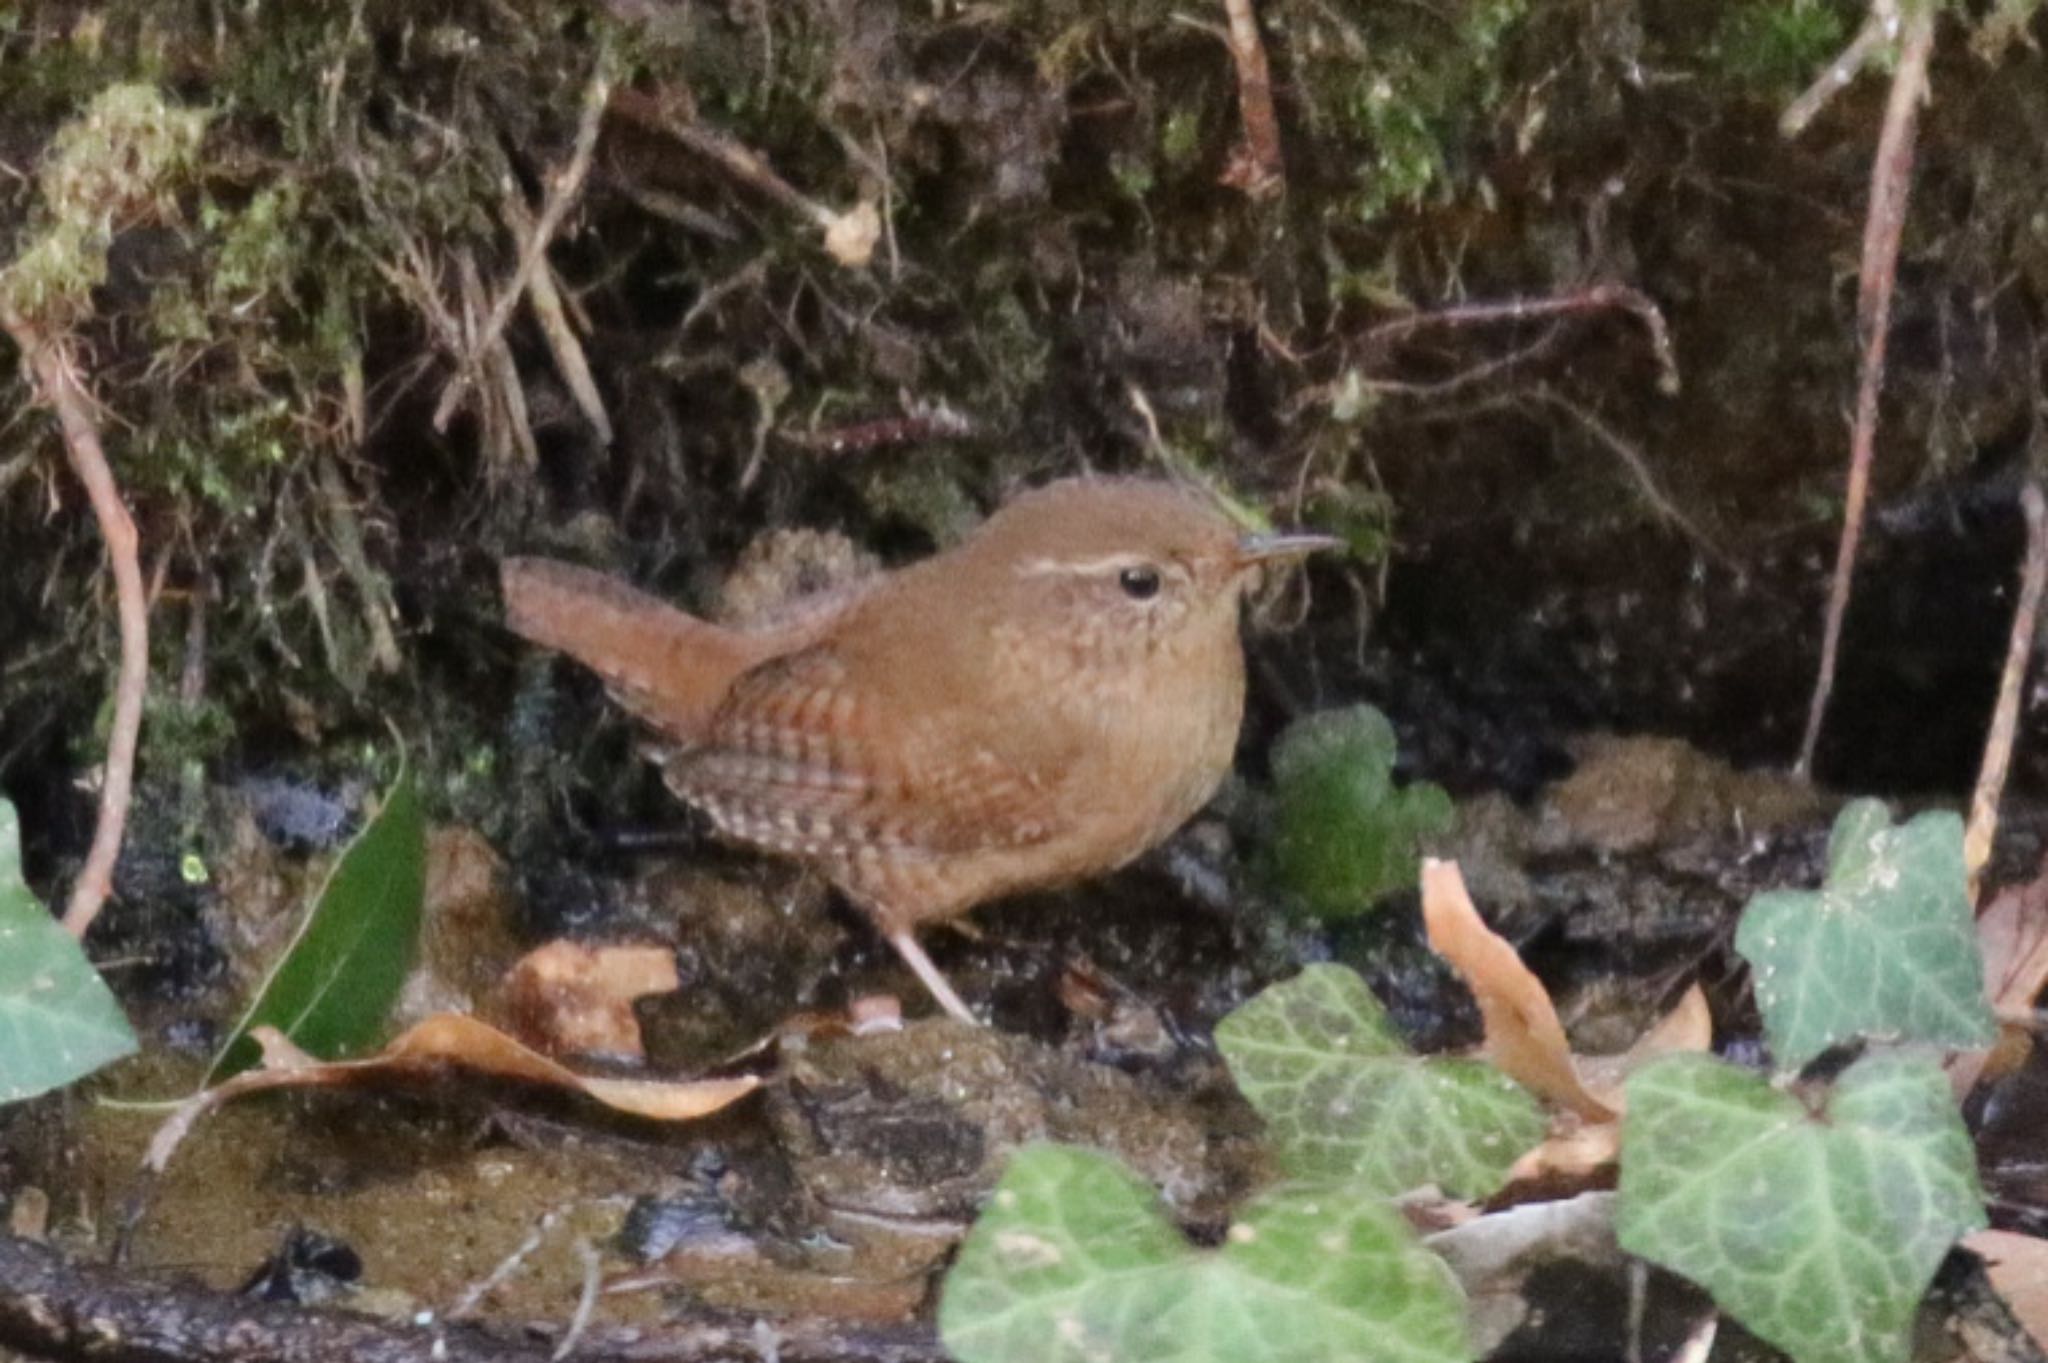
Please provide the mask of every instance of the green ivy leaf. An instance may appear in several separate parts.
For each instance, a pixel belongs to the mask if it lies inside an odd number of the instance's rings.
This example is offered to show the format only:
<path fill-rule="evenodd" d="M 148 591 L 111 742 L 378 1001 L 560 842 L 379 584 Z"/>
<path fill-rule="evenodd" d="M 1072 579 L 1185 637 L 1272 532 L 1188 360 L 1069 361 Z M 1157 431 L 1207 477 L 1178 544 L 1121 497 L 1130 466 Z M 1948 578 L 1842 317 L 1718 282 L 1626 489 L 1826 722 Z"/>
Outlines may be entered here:
<path fill-rule="evenodd" d="M 1442 788 L 1422 782 L 1397 790 L 1391 781 L 1397 741 L 1387 718 L 1371 706 L 1362 705 L 1310 715 L 1292 724 L 1276 744 L 1272 759 L 1278 794 L 1278 825 L 1272 860 L 1279 879 L 1311 912 L 1327 918 L 1361 915 L 1386 893 L 1415 883 L 1421 839 L 1450 827 L 1454 807 Z"/>
<path fill-rule="evenodd" d="M 1653 1063 L 1629 1078 L 1623 1131 L 1618 1229 L 1622 1247 L 1695 1280 L 1746 1327 L 1802 1363 L 1904 1363 L 1917 1304 L 1950 1246 L 1961 1234 L 1985 1225 L 1972 1148 L 1941 1068 L 1925 1056 L 1886 1052 L 1862 1058 L 1842 1073 L 1823 1112 L 1814 1113 L 1761 1078 L 1706 1056 L 1675 1056 Z"/>
<path fill-rule="evenodd" d="M 1197 1250 L 1164 1218 L 1150 1187 L 1106 1154 L 1041 1144 L 1018 1151 L 948 1276 L 938 1314 L 946 1351 L 963 1363 L 1230 1363 L 1447 1363 L 1468 1359 L 1462 1295 L 1444 1263 L 1418 1245 L 1400 1214 L 1355 1186 L 1282 1185 L 1250 1202 L 1217 1251 Z"/>
<path fill-rule="evenodd" d="M 373 1045 L 416 957 L 424 886 L 425 831 L 422 812 L 409 771 L 401 772 L 379 811 L 337 860 L 300 930 L 216 1060 L 207 1081 L 211 1083 L 252 1065 L 259 1054 L 248 1033 L 258 1025 L 272 1025 L 303 1049 L 322 1059 L 338 1059 Z"/>
<path fill-rule="evenodd" d="M 1400 1043 L 1376 998 L 1355 971 L 1318 963 L 1293 979 L 1270 987 L 1229 1015 L 1216 1027 L 1216 1041 L 1238 1085 L 1269 1125 L 1284 1168 L 1300 1178 L 1356 1181 L 1366 1191 L 1390 1196 L 1432 1182 L 1454 1196 L 1479 1199 L 1500 1187 L 1515 1159 L 1541 1141 L 1547 1126 L 1535 1099 L 1499 1071 L 1478 1060 L 1417 1057 Z"/>
<path fill-rule="evenodd" d="M 1787 1068 L 1799 1068 L 1832 1045 L 1865 1035 L 1962 1047 L 1986 1045 L 1995 1037 L 1962 857 L 1963 823 L 1952 813 L 1930 811 L 1894 829 L 1881 802 L 1861 799 L 1844 808 L 1831 833 L 1827 882 L 1821 891 L 1774 891 L 1757 896 L 1745 910 L 1736 937 L 1736 949 L 1752 966 L 1755 993 L 1774 1055 Z"/>
<path fill-rule="evenodd" d="M 30 892 L 21 875 L 18 816 L 12 804 L 0 799 L 0 1102 L 17 1101 L 63 1086 L 135 1050 L 137 1041 L 119 1006 L 77 942 Z"/>

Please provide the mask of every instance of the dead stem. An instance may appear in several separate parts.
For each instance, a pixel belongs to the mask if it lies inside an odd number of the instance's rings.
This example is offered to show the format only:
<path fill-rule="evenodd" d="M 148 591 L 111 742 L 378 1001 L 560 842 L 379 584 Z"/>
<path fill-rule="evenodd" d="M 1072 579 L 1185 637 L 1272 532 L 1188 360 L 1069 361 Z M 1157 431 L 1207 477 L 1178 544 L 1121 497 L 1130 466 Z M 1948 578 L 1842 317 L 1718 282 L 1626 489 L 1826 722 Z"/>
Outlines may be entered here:
<path fill-rule="evenodd" d="M 444 391 L 433 418 L 434 429 L 443 432 L 468 387 L 480 359 L 500 339 L 515 307 L 526 293 L 564 219 L 579 197 L 589 172 L 611 91 L 611 60 L 608 52 L 600 54 L 595 72 L 585 90 L 581 118 L 569 162 L 550 178 L 539 217 L 521 242 L 515 272 L 499 294 L 489 316 L 472 341 L 466 358 Z"/>
<path fill-rule="evenodd" d="M 1872 4 L 1870 15 L 1855 37 L 1810 86 L 1789 104 L 1781 116 L 1779 124 L 1780 134 L 1787 138 L 1797 137 L 1842 89 L 1847 87 L 1861 71 L 1882 53 L 1887 45 L 1898 33 L 1900 21 L 1896 0 Z"/>
<path fill-rule="evenodd" d="M 1977 897 L 1981 872 L 1989 860 L 1997 827 L 1999 807 L 2016 737 L 2022 686 L 2031 652 L 2044 589 L 2048 581 L 2048 509 L 2039 486 L 2031 481 L 2021 489 L 2021 503 L 2027 530 L 2027 548 L 2000 686 L 1973 796 L 1964 845 L 1964 861 L 1972 900 Z"/>
<path fill-rule="evenodd" d="M 1934 39 L 1935 15 L 1932 3 L 1915 3 L 1904 20 L 1898 58 L 1874 162 L 1862 249 L 1857 324 L 1863 357 L 1854 416 L 1843 526 L 1832 580 L 1820 663 L 1794 774 L 1809 777 L 1836 672 L 1841 635 L 1868 496 L 1898 255 L 1910 191 L 1918 111 L 1927 93 L 1927 70 Z"/>
<path fill-rule="evenodd" d="M 39 397 L 57 414 L 69 462 L 85 488 L 107 548 L 116 588 L 120 649 L 113 712 L 95 832 L 86 861 L 73 885 L 62 921 L 67 931 L 81 940 L 109 897 L 132 794 L 133 770 L 147 684 L 148 656 L 147 609 L 136 530 L 111 473 L 92 413 L 92 404 L 61 342 L 20 317 L 0 314 L 0 324 L 19 347 Z"/>
<path fill-rule="evenodd" d="M 1588 410 L 1547 388 L 1539 386 L 1531 396 L 1574 419 L 1584 430 L 1618 459 L 1628 471 L 1645 499 L 1659 517 L 1686 535 L 1707 556 L 1724 567 L 1733 563 L 1726 553 L 1679 509 L 1661 490 L 1644 455 L 1634 446 Z"/>
<path fill-rule="evenodd" d="M 535 270 L 528 286 L 528 300 L 560 374 L 581 411 L 608 448 L 614 441 L 614 430 L 585 353 L 569 317 L 551 267 L 543 257 Z M 509 188 L 502 205 L 506 224 L 517 242 L 528 242 L 539 232 L 521 192 L 514 186 Z"/>
<path fill-rule="evenodd" d="M 781 176 L 762 156 L 737 141 L 694 122 L 659 97 L 634 90 L 622 90 L 613 98 L 612 110 L 637 125 L 666 136 L 721 166 L 727 173 L 823 230 L 829 230 L 839 216 L 834 210 L 802 193 Z"/>
<path fill-rule="evenodd" d="M 801 192 L 775 171 L 763 156 L 741 143 L 694 121 L 684 99 L 667 98 L 624 89 L 612 98 L 612 111 L 636 125 L 669 138 L 720 166 L 730 175 L 810 222 L 824 234 L 826 251 L 841 264 L 854 269 L 867 265 L 883 230 L 881 216 L 874 204 L 862 202 L 842 213 Z"/>
<path fill-rule="evenodd" d="M 395 612 L 387 582 L 368 562 L 350 494 L 330 453 L 323 449 L 315 460 L 322 515 L 326 523 L 328 540 L 360 601 L 363 619 L 369 634 L 371 665 L 378 671 L 393 675 L 402 668 L 402 660 L 391 622 Z"/>
<path fill-rule="evenodd" d="M 1228 45 L 1236 68 L 1243 141 L 1232 157 L 1222 181 L 1255 199 L 1276 198 L 1285 191 L 1285 170 L 1281 138 L 1274 105 L 1270 69 L 1252 0 L 1223 0 L 1229 23 Z"/>
<path fill-rule="evenodd" d="M 1388 347 L 1426 328 L 1452 328 L 1520 322 L 1616 309 L 1631 313 L 1643 324 L 1658 370 L 1658 391 L 1671 396 L 1680 390 L 1681 380 L 1668 324 L 1656 302 L 1640 290 L 1623 284 L 1597 284 L 1569 293 L 1540 298 L 1516 298 L 1460 304 L 1415 313 L 1371 327 L 1354 343 L 1358 348 Z"/>

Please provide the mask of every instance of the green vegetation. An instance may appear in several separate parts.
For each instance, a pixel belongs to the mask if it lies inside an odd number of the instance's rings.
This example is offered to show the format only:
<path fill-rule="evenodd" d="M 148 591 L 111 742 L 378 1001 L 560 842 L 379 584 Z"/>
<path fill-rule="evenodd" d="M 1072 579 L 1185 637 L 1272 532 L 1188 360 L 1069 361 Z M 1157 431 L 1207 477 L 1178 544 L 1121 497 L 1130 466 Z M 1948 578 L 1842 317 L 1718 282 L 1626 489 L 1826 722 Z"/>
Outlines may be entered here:
<path fill-rule="evenodd" d="M 1460 1198 L 1482 1199 L 1501 1187 L 1514 1160 L 1542 1139 L 1545 1122 L 1536 1100 L 1484 1061 L 1415 1056 L 1395 1036 L 1383 1009 L 1357 974 L 1343 966 L 1320 964 L 1262 992 L 1217 1025 L 1216 1040 L 1239 1088 L 1264 1119 L 1281 1165 L 1292 1174 L 1389 1196 L 1431 1183 Z"/>
<path fill-rule="evenodd" d="M 1018 1152 L 947 1277 L 939 1327 L 947 1349 L 963 1363 L 1190 1363 L 1257 1358 L 1287 1363 L 1348 1359 L 1363 1363 L 1457 1363 L 1471 1357 L 1464 1340 L 1462 1295 L 1441 1262 L 1419 1247 L 1401 1215 L 1376 1195 L 1332 1184 L 1280 1184 L 1246 1205 L 1216 1251 L 1193 1249 L 1163 1215 L 1151 1190 L 1109 1156 L 1080 1149 L 1038 1145 Z"/>
<path fill-rule="evenodd" d="M 1857 19 L 1857 8 L 1831 0 L 1746 0 L 1723 7 L 1711 52 L 1724 74 L 1773 98 L 1783 98 L 1799 91 L 1813 79 L 1815 72 L 1841 49 Z"/>
<path fill-rule="evenodd" d="M 89 309 L 91 292 L 106 280 L 108 252 L 117 232 L 152 208 L 160 215 L 181 179 L 190 171 L 206 122 L 205 112 L 172 107 L 151 85 L 115 84 L 100 92 L 52 138 L 37 176 L 38 216 L 0 276 L 0 314 L 28 320 L 49 333 L 66 332 Z"/>
<path fill-rule="evenodd" d="M 1687 1054 L 1650 1061 L 1627 1081 L 1617 1226 L 1622 1247 L 1694 1280 L 1731 1316 L 1802 1363 L 1904 1363 L 1914 1315 L 1937 1266 L 1958 1236 L 1986 1224 L 1972 1148 L 1942 1067 L 1924 1052 L 1875 1051 L 1829 1082 L 1787 1088 L 1712 1056 Z M 1489 1195 L 1545 1130 L 1534 1101 L 1480 1062 L 1415 1058 L 1392 1037 L 1380 1005 L 1351 971 L 1322 964 L 1261 993 L 1217 1026 L 1217 1042 L 1241 1090 L 1265 1119 L 1277 1164 L 1287 1179 L 1245 1212 L 1245 1231 L 1203 1265 L 1211 1273 L 1237 1272 L 1237 1247 L 1265 1245 L 1272 1206 L 1290 1207 L 1289 1231 L 1324 1247 L 1346 1241 L 1373 1200 L 1432 1183 L 1469 1199 Z M 1793 1069 L 1840 1041 L 1885 1038 L 1968 1047 L 1993 1036 L 1964 885 L 1958 820 L 1935 812 L 1894 829 L 1878 801 L 1852 803 L 1836 823 L 1824 890 L 1760 894 L 1745 911 L 1738 938 L 1754 969 L 1758 1005 L 1781 1064 Z M 1230 1300 L 1233 1318 L 1266 1312 L 1252 1335 L 1300 1342 L 1291 1357 L 1335 1360 L 1360 1347 L 1292 1308 L 1224 1288 L 1160 1290 L 1154 1276 L 1190 1257 L 1155 1213 L 1131 1210 L 1143 1189 L 1098 1155 L 1021 1154 L 950 1278 L 943 1320 L 947 1342 L 969 1363 L 1022 1360 L 1025 1340 L 1070 1330 L 1076 1357 L 1203 1358 L 1206 1343 L 1232 1337 L 1220 1321 L 1178 1302 Z M 1353 1307 L 1376 1319 L 1386 1307 L 1364 1287 L 1337 1284 Z"/>
<path fill-rule="evenodd" d="M 1618 1230 L 1623 1247 L 1706 1286 L 1724 1310 L 1801 1363 L 1896 1363 L 1909 1357 L 1912 1319 L 1935 1270 L 1957 1237 L 1986 1224 L 1972 1147 L 1941 1065 L 1926 1056 L 1886 1053 L 1861 1058 L 1811 1102 L 1708 1056 L 1675 1056 L 1658 1061 L 1631 1077 L 1628 1086 Z"/>
<path fill-rule="evenodd" d="M 1440 788 L 1422 781 L 1397 789 L 1391 775 L 1398 745 L 1390 722 L 1373 707 L 1361 705 L 1304 717 L 1289 727 L 1272 751 L 1277 804 L 1272 860 L 1278 882 L 1312 914 L 1331 919 L 1361 915 L 1389 892 L 1415 884 L 1421 840 L 1449 828 L 1454 812 L 1449 798 Z"/>
<path fill-rule="evenodd" d="M 1830 1047 L 1863 1036 L 1958 1047 L 1987 1045 L 1997 1034 L 1985 992 L 1983 968 L 1963 866 L 1963 825 L 1954 813 L 1928 812 L 1895 829 L 1881 801 L 1863 799 L 1843 809 L 1830 836 L 1828 882 L 1818 891 L 1778 891 L 1758 896 L 1743 915 L 1735 947 L 1750 964 L 1768 1039 L 1779 1065 L 1796 1070 Z"/>
<path fill-rule="evenodd" d="M 12 1102 L 62 1087 L 135 1050 L 137 1043 L 120 1007 L 77 943 L 51 916 L 25 885 L 21 873 L 18 818 L 11 803 L 0 799 L 0 1102 Z"/>
<path fill-rule="evenodd" d="M 289 1040 L 320 1059 L 341 1059 L 374 1046 L 418 952 L 424 882 L 425 824 L 411 775 L 403 771 L 375 816 L 340 855 L 291 944 L 275 966 L 214 1064 L 209 1083 L 251 1066 L 259 1054 L 248 1033 L 257 1026 L 274 1026 Z"/>

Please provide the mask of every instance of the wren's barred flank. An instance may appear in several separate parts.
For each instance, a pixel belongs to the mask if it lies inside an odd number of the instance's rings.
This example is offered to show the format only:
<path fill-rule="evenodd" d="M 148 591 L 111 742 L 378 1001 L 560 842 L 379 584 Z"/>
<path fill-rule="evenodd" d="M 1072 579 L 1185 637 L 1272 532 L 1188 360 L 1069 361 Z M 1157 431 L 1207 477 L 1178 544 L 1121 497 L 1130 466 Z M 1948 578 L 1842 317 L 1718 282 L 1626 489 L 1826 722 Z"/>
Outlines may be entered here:
<path fill-rule="evenodd" d="M 1199 495 L 1159 481 L 1071 479 L 1018 496 L 956 549 L 740 629 L 708 624 L 604 575 L 548 560 L 509 558 L 501 567 L 509 627 L 528 639 L 571 655 L 601 675 L 619 701 L 671 741 L 662 765 L 667 784 L 730 839 L 813 863 L 862 907 L 949 1014 L 974 1019 L 916 942 L 914 928 L 1013 892 L 1078 880 L 1122 865 L 1165 838 L 1209 799 L 1230 765 L 1244 705 L 1244 660 L 1238 633 L 1240 596 L 1259 564 L 1339 544 L 1326 536 L 1245 536 Z"/>

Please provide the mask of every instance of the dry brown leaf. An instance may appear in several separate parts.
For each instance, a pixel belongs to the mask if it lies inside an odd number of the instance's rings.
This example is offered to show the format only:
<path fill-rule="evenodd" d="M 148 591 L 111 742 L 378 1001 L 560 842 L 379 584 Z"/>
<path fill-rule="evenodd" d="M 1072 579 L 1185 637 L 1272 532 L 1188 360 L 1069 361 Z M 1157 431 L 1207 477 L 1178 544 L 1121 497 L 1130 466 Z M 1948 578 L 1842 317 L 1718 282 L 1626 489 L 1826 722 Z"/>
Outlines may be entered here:
<path fill-rule="evenodd" d="M 1477 1000 L 1485 1026 L 1487 1053 L 1498 1067 L 1534 1092 L 1565 1107 L 1545 1141 L 1522 1156 L 1510 1173 L 1509 1184 L 1582 1182 L 1613 1163 L 1618 1156 L 1625 1081 L 1638 1067 L 1666 1053 L 1707 1051 L 1712 1045 L 1711 1013 L 1703 990 L 1695 983 L 1669 1012 L 1625 1053 L 1604 1057 L 1574 1056 L 1547 991 L 1507 941 L 1487 927 L 1472 902 L 1456 863 L 1427 859 L 1422 870 L 1423 908 L 1430 943 L 1463 977 Z"/>
<path fill-rule="evenodd" d="M 2031 1015 L 2035 1000 L 2048 985 L 2048 865 L 2041 874 L 2035 881 L 2002 890 L 1978 919 L 1978 931 L 1989 993 L 1995 1012 L 2008 1017 Z"/>
<path fill-rule="evenodd" d="M 1486 1051 L 1494 1064 L 1525 1087 L 1595 1122 L 1612 1121 L 1617 1113 L 1583 1084 L 1573 1063 L 1568 1041 L 1546 989 L 1522 961 L 1512 946 L 1486 925 L 1473 905 L 1456 862 L 1424 859 L 1421 875 L 1423 909 L 1429 944 L 1459 972 L 1476 998 L 1484 1022 Z"/>
<path fill-rule="evenodd" d="M 1510 1169 L 1506 1186 L 1510 1191 L 1504 1201 L 1526 1201 L 1527 1184 L 1552 1189 L 1562 1185 L 1581 1186 L 1593 1180 L 1593 1176 L 1612 1165 L 1619 1157 L 1621 1125 L 1619 1120 L 1589 1122 L 1568 1111 L 1555 1119 L 1545 1141 L 1523 1154 Z"/>
<path fill-rule="evenodd" d="M 1960 1244 L 1984 1258 L 1988 1279 L 2010 1307 L 2017 1320 L 2036 1344 L 2048 1349 L 2048 1240 L 2008 1231 L 1984 1230 L 1965 1237 Z"/>
<path fill-rule="evenodd" d="M 2035 1000 L 2048 985 L 2048 862 L 2034 881 L 2004 888 L 1978 918 L 1977 926 L 1988 992 L 1994 1012 L 2006 1024 L 2000 1041 L 1990 1048 L 1952 1054 L 1946 1065 L 1957 1097 L 1966 1096 L 1980 1082 L 2015 1070 L 2031 1050 L 2031 1033 L 2009 1024 L 2032 1016 Z"/>
<path fill-rule="evenodd" d="M 1589 1122 L 1573 1111 L 1559 1115 L 1545 1141 L 1522 1156 L 1510 1170 L 1509 1185 L 1533 1184 L 1554 1187 L 1559 1184 L 1582 1184 L 1618 1159 L 1621 1128 L 1619 1118 L 1625 1107 L 1625 1081 L 1637 1068 L 1665 1054 L 1707 1052 L 1712 1046 L 1711 1014 L 1704 991 L 1696 982 L 1661 1020 L 1624 1053 L 1602 1057 L 1573 1057 L 1574 1067 L 1590 1090 L 1617 1115 L 1614 1119 Z"/>
<path fill-rule="evenodd" d="M 448 1013 L 431 1016 L 397 1037 L 379 1054 L 355 1060 L 326 1062 L 312 1058 L 270 1027 L 258 1027 L 251 1033 L 263 1052 L 263 1068 L 248 1071 L 186 1100 L 153 1135 L 144 1167 L 159 1173 L 198 1118 L 222 1103 L 241 1094 L 272 1088 L 338 1086 L 382 1078 L 428 1075 L 448 1065 L 489 1075 L 579 1091 L 616 1110 L 657 1120 L 680 1121 L 711 1115 L 757 1089 L 763 1081 L 756 1075 L 689 1081 L 627 1080 L 580 1075 L 472 1016 Z"/>
<path fill-rule="evenodd" d="M 601 1056 L 639 1060 L 646 1054 L 632 1003 L 640 997 L 677 991 L 679 983 L 673 952 L 661 946 L 592 946 L 559 939 L 526 954 L 508 970 L 499 988 L 507 1019 L 521 1040 L 546 1054 Z"/>
<path fill-rule="evenodd" d="M 1706 1052 L 1712 1046 L 1712 1025 L 1710 1009 L 1704 991 L 1696 982 L 1652 1029 L 1641 1036 L 1627 1051 L 1612 1056 L 1574 1056 L 1574 1066 L 1583 1083 L 1607 1106 L 1618 1114 L 1624 1107 L 1623 1087 L 1628 1076 L 1651 1060 L 1667 1054 Z"/>

